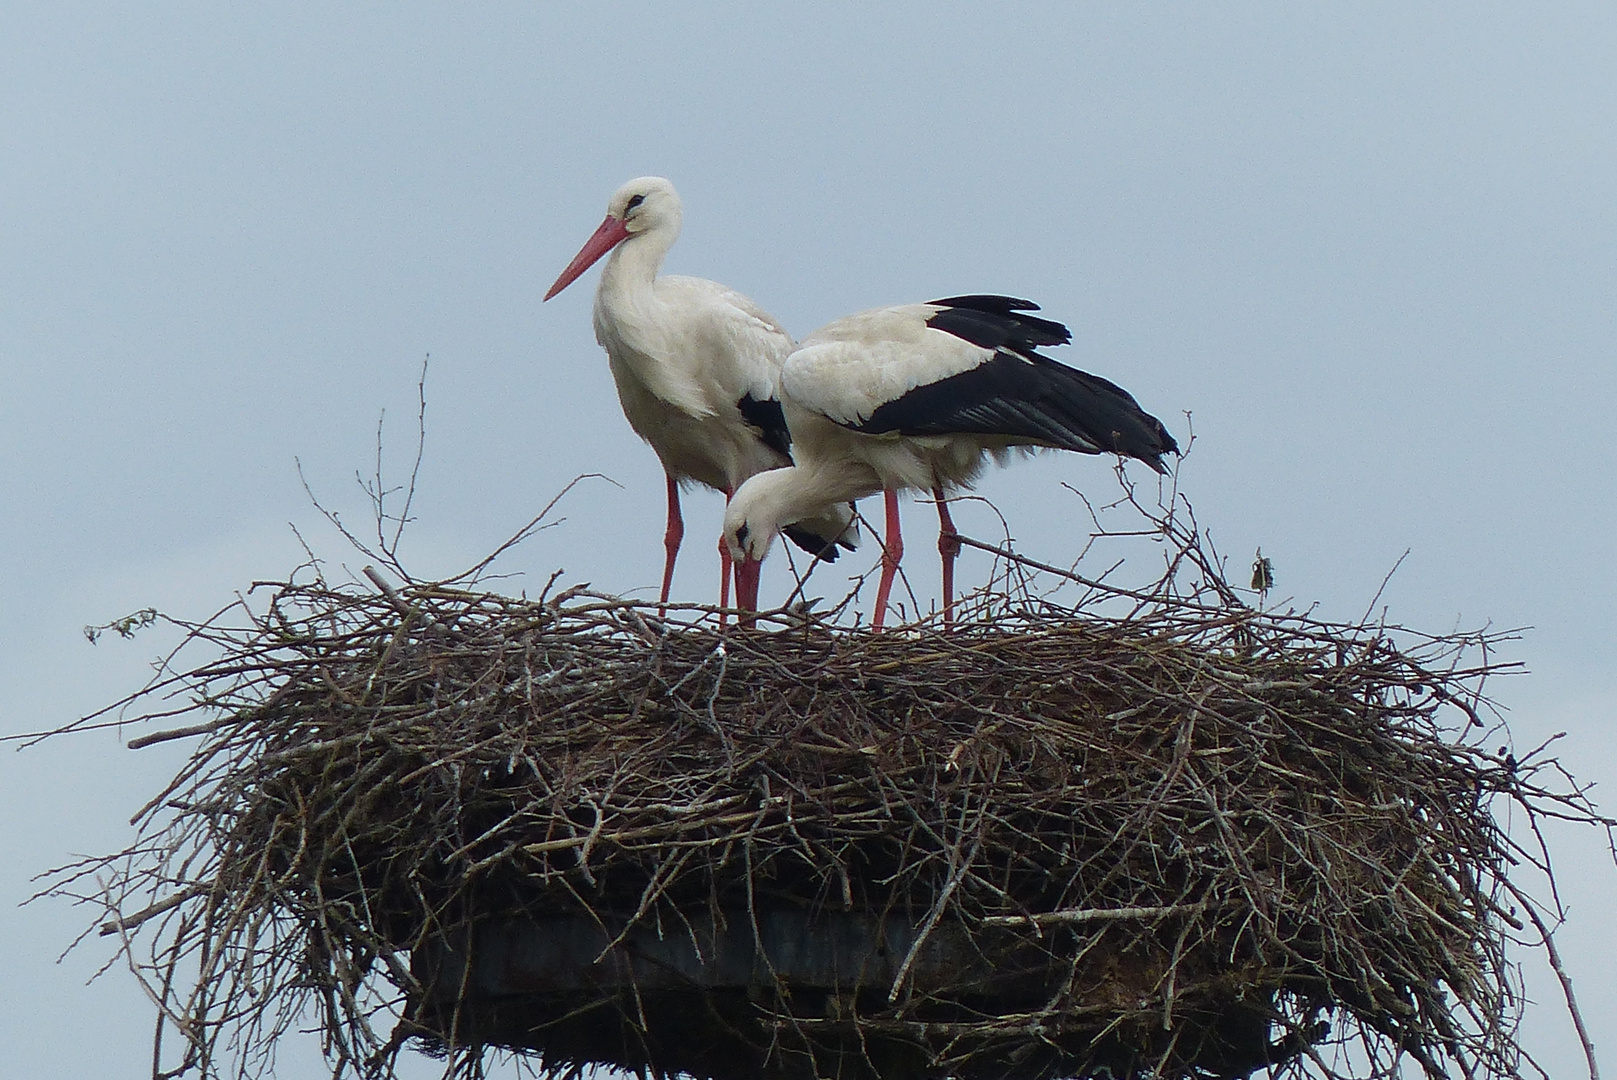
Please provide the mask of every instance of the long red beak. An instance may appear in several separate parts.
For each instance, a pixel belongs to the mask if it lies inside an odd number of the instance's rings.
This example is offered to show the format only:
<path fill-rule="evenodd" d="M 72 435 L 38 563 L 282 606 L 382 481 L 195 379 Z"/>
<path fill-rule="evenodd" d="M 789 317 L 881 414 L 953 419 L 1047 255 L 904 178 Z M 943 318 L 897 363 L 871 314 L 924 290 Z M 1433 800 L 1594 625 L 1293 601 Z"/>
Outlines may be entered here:
<path fill-rule="evenodd" d="M 589 239 L 545 295 L 543 299 L 547 301 L 559 293 L 586 271 L 589 267 L 629 235 L 623 222 L 609 215 Z"/>
<path fill-rule="evenodd" d="M 761 561 L 746 558 L 735 563 L 737 605 L 744 612 L 756 612 L 760 585 Z M 755 625 L 755 619 L 745 616 L 738 618 L 738 624 L 749 627 Z"/>

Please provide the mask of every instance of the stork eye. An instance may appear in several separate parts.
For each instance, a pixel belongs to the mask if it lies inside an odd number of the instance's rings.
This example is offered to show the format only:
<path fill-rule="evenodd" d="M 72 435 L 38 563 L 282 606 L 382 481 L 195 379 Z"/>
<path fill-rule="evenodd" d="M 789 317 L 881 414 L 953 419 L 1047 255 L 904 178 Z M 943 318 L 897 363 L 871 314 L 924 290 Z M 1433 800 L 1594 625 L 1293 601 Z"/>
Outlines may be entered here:
<path fill-rule="evenodd" d="M 645 195 L 636 194 L 630 198 L 625 207 L 625 213 L 631 212 L 640 206 L 644 201 Z"/>

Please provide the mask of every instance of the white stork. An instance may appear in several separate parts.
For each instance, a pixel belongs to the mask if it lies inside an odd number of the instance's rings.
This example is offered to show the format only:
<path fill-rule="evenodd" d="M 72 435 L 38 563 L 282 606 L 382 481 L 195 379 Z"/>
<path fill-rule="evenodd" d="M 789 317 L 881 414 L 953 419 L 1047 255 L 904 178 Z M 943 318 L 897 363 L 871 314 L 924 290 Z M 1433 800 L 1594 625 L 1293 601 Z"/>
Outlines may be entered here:
<path fill-rule="evenodd" d="M 953 562 L 960 545 L 947 506 L 946 490 L 971 485 L 991 455 L 1001 460 L 1011 448 L 1052 448 L 1135 457 L 1162 474 L 1164 454 L 1178 451 L 1173 437 L 1158 420 L 1142 411 L 1131 395 L 1105 379 L 1068 367 L 1036 352 L 1037 347 L 1068 343 L 1071 335 L 1063 324 L 1026 314 L 1039 308 L 1029 301 L 993 295 L 973 295 L 869 311 L 833 322 L 805 339 L 784 362 L 781 399 L 793 439 L 795 466 L 754 476 L 737 491 L 725 515 L 725 540 L 738 567 L 761 561 L 782 524 L 882 490 L 885 499 L 886 534 L 872 627 L 880 630 L 902 550 L 896 494 L 903 489 L 930 491 L 939 507 L 945 626 L 952 622 Z"/>
<path fill-rule="evenodd" d="M 595 338 L 605 348 L 623 410 L 632 428 L 655 449 L 667 476 L 668 512 L 660 603 L 667 602 L 683 529 L 679 490 L 692 480 L 731 496 L 752 475 L 791 464 L 790 439 L 779 399 L 780 368 L 794 344 L 780 324 L 748 298 L 717 283 L 693 277 L 658 275 L 661 264 L 680 232 L 683 207 L 671 182 L 659 177 L 643 177 L 627 182 L 611 197 L 606 218 L 544 296 L 548 302 L 609 251 L 594 303 Z M 831 504 L 781 527 L 788 537 L 818 558 L 834 560 L 839 546 L 853 548 L 852 511 L 846 504 Z M 737 574 L 738 597 L 756 605 L 757 565 Z M 732 556 L 721 537 L 721 606 L 727 606 Z"/>

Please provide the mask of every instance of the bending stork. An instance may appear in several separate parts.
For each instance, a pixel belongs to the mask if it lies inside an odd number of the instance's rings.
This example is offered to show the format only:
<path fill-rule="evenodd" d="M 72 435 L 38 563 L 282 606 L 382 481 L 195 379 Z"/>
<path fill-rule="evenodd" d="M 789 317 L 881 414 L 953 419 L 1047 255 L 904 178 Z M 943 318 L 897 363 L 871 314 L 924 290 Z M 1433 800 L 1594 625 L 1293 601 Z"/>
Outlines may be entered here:
<path fill-rule="evenodd" d="M 1011 448 L 1051 448 L 1134 457 L 1163 474 L 1163 455 L 1178 450 L 1172 435 L 1117 385 L 1042 356 L 1037 347 L 1068 343 L 1071 334 L 1063 324 L 1033 316 L 1037 304 L 1003 296 L 973 295 L 869 311 L 836 321 L 811 335 L 786 359 L 781 376 L 784 413 L 794 439 L 795 467 L 760 474 L 743 485 L 727 508 L 724 539 L 739 567 L 762 561 L 783 523 L 881 490 L 885 496 L 886 534 L 872 627 L 880 630 L 902 550 L 896 494 L 905 489 L 931 492 L 939 510 L 945 626 L 952 625 L 953 563 L 960 544 L 947 508 L 947 489 L 970 486 L 991 456 L 1001 460 Z"/>
<path fill-rule="evenodd" d="M 605 348 L 623 410 L 632 428 L 653 447 L 667 477 L 666 559 L 659 600 L 666 605 L 683 530 L 679 489 L 692 480 L 730 496 L 754 474 L 791 465 L 790 438 L 779 398 L 780 366 L 793 347 L 788 332 L 749 298 L 704 278 L 659 275 L 661 264 L 680 232 L 683 208 L 671 182 L 659 177 L 643 177 L 627 182 L 611 197 L 606 218 L 544 296 L 549 301 L 610 251 L 593 304 L 596 339 Z M 835 560 L 838 546 L 855 546 L 851 507 L 833 503 L 781 526 L 787 536 L 819 559 Z M 732 554 L 721 538 L 721 607 L 728 606 Z M 756 565 L 737 572 L 738 599 L 746 592 L 756 604 Z"/>

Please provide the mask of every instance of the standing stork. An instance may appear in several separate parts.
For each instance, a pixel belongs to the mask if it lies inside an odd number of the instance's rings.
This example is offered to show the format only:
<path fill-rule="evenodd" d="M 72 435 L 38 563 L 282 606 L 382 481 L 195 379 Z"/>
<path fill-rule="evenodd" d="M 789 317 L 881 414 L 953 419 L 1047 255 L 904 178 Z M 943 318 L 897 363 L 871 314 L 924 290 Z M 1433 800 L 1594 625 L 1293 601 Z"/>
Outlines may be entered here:
<path fill-rule="evenodd" d="M 794 343 L 779 323 L 746 296 L 706 279 L 658 274 L 681 229 L 683 207 L 671 182 L 658 176 L 630 180 L 611 197 L 606 218 L 543 297 L 548 302 L 610 251 L 596 294 L 593 318 L 596 338 L 606 351 L 622 407 L 632 429 L 651 445 L 663 465 L 667 481 L 666 559 L 659 600 L 666 605 L 683 530 L 680 487 L 692 480 L 730 496 L 754 474 L 791 465 L 790 438 L 779 395 L 781 365 Z M 830 504 L 781 526 L 787 536 L 819 559 L 835 560 L 838 546 L 853 548 L 852 511 L 846 504 Z M 728 606 L 732 554 L 721 538 L 721 607 Z M 757 566 L 745 589 L 755 602 Z M 738 598 L 745 588 L 738 568 Z"/>
<path fill-rule="evenodd" d="M 1003 296 L 973 295 L 867 311 L 834 322 L 806 338 L 787 359 L 781 372 L 784 413 L 794 439 L 795 467 L 757 475 L 742 486 L 727 508 L 724 537 L 738 567 L 762 561 L 783 523 L 881 490 L 885 494 L 886 530 L 881 577 L 871 625 L 880 630 L 902 550 L 896 494 L 905 489 L 930 492 L 939 507 L 945 626 L 952 625 L 953 566 L 960 544 L 947 507 L 947 489 L 971 485 L 991 455 L 1001 461 L 1012 448 L 1051 448 L 1134 457 L 1164 474 L 1163 455 L 1178 450 L 1172 435 L 1119 386 L 1041 355 L 1037 347 L 1067 343 L 1071 336 L 1065 325 L 1028 314 L 1039 309 L 1035 303 Z"/>

